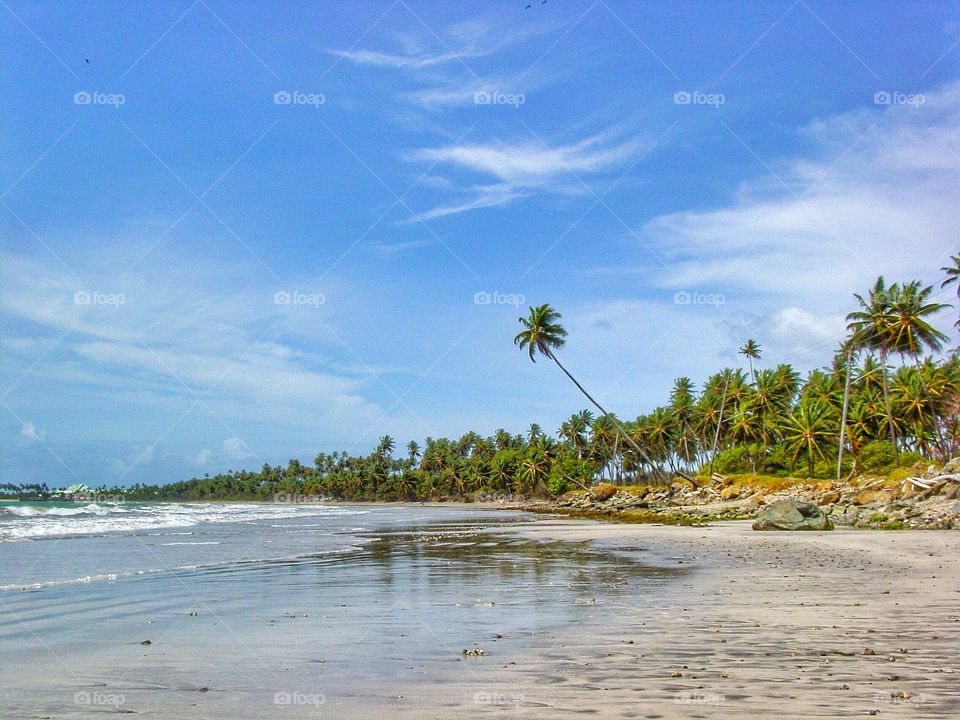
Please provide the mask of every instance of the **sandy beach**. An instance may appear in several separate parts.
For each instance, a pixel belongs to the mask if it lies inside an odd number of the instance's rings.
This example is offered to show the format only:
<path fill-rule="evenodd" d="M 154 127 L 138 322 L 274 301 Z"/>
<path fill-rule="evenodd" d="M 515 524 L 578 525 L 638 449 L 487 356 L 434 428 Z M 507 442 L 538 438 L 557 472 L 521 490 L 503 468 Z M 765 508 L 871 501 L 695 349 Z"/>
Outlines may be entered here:
<path fill-rule="evenodd" d="M 844 529 L 821 533 L 753 532 L 745 521 L 698 527 L 618 524 L 489 510 L 411 506 L 341 506 L 338 514 L 294 520 L 259 520 L 154 536 L 130 535 L 63 541 L 79 558 L 91 542 L 90 556 L 102 557 L 118 547 L 133 548 L 159 563 L 161 549 L 202 556 L 216 550 L 223 560 L 208 566 L 8 589 L 0 597 L 0 632 L 5 648 L 0 713 L 5 718 L 85 718 L 121 712 L 144 718 L 471 718 L 475 717 L 798 718 L 831 717 L 954 718 L 960 708 L 960 535 L 950 531 L 885 532 Z M 332 552 L 318 551 L 322 525 L 343 543 Z M 272 558 L 256 561 L 235 555 L 260 545 L 270 547 Z M 42 568 L 57 552 L 22 558 Z M 9 553 L 44 547 L 43 543 L 13 543 Z"/>
<path fill-rule="evenodd" d="M 668 718 L 709 717 L 842 717 L 953 718 L 960 714 L 960 535 L 949 532 L 877 532 L 842 529 L 824 533 L 756 533 L 745 521 L 702 528 L 612 524 L 581 521 L 551 520 L 525 531 L 529 536 L 577 541 L 587 539 L 614 552 L 651 557 L 655 548 L 672 553 L 671 562 L 690 569 L 663 604 L 653 607 L 638 606 L 613 623 L 571 628 L 558 637 L 556 652 L 543 658 L 525 657 L 496 681 L 518 688 L 517 677 L 542 690 L 527 690 L 523 716 L 570 716 Z M 602 589 L 598 589 L 597 604 L 604 602 Z"/>

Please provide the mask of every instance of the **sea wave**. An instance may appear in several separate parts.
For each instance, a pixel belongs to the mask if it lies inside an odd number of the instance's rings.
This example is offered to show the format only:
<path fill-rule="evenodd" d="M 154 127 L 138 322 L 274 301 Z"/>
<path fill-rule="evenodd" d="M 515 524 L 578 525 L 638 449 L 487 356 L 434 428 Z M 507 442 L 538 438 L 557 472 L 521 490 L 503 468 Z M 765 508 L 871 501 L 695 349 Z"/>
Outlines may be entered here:
<path fill-rule="evenodd" d="M 57 537 L 86 536 L 122 532 L 151 531 L 207 525 L 254 522 L 263 520 L 286 521 L 307 518 L 363 514 L 365 510 L 326 505 L 285 505 L 234 503 L 120 503 L 104 505 L 91 503 L 79 507 L 45 506 L 40 504 L 3 506 L 0 515 L 0 541 L 32 540 Z"/>
<path fill-rule="evenodd" d="M 91 503 L 80 507 L 43 507 L 35 505 L 19 506 L 2 506 L 3 513 L 19 517 L 68 517 L 82 515 L 96 515 L 101 516 L 117 512 L 126 512 L 123 508 L 116 506 L 102 506 L 95 503 Z"/>

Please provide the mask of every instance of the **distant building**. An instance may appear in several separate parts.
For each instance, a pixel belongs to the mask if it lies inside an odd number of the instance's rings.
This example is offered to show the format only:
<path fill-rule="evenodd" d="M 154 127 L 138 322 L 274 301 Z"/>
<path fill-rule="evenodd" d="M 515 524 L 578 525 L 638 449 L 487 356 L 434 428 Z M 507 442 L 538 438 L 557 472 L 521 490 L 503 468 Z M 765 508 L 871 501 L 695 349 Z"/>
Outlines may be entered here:
<path fill-rule="evenodd" d="M 57 497 L 69 499 L 80 496 L 87 496 L 92 494 L 91 489 L 86 484 L 80 483 L 76 483 L 63 490 L 56 490 L 51 493 L 52 497 Z"/>

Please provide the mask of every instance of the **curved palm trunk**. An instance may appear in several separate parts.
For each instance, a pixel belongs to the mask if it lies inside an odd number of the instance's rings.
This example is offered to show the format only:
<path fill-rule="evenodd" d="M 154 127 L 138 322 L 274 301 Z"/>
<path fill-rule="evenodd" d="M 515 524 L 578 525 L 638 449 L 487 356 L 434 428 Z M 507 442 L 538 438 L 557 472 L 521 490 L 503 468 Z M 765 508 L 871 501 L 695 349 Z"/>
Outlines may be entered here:
<path fill-rule="evenodd" d="M 716 456 L 725 405 L 729 382 L 729 375 L 726 379 L 719 412 L 717 426 L 714 438 L 709 473 L 712 479 L 713 473 L 714 461 Z"/>
<path fill-rule="evenodd" d="M 897 436 L 893 418 L 892 408 L 889 391 L 886 361 L 887 353 L 885 348 L 882 348 L 880 354 L 882 387 L 884 398 L 886 416 L 887 416 L 889 434 L 895 453 L 895 457 L 899 457 L 899 451 L 897 443 Z"/>
<path fill-rule="evenodd" d="M 919 380 L 930 409 L 933 419 L 937 445 L 943 460 L 947 461 L 946 444 L 941 429 L 939 416 L 936 410 L 925 379 L 923 376 L 919 355 L 915 355 L 914 358 Z"/>
<path fill-rule="evenodd" d="M 598 403 L 562 364 L 553 353 L 548 351 L 548 355 L 591 403 L 598 408 L 602 414 L 611 418 L 626 440 L 643 458 L 658 476 L 661 474 L 648 455 L 633 439 L 629 434 L 621 422 Z"/>
<path fill-rule="evenodd" d="M 841 477 L 842 460 L 844 449 L 846 425 L 848 415 L 850 386 L 851 382 L 851 371 L 852 353 L 848 351 L 843 406 L 840 431 L 838 455 L 837 468 L 837 480 L 839 481 Z"/>

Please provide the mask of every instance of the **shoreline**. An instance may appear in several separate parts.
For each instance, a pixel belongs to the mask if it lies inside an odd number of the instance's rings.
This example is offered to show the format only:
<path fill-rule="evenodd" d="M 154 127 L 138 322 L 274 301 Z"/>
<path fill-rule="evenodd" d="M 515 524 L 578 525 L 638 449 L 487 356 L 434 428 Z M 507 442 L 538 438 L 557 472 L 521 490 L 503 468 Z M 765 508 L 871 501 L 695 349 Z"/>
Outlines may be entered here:
<path fill-rule="evenodd" d="M 8 674 L 7 717 L 86 717 L 74 698 L 98 693 L 123 698 L 121 709 L 145 718 L 185 717 L 232 718 L 317 717 L 316 706 L 276 706 L 279 693 L 321 696 L 323 716 L 425 718 L 527 717 L 546 720 L 585 714 L 600 718 L 769 718 L 860 717 L 875 711 L 883 718 L 952 718 L 960 702 L 960 535 L 947 531 L 864 533 L 846 526 L 830 532 L 753 532 L 747 522 L 718 522 L 701 527 L 595 522 L 540 514 L 499 523 L 488 507 L 474 506 L 453 526 L 446 519 L 452 504 L 433 503 L 429 513 L 411 513 L 411 520 L 363 531 L 375 540 L 349 559 L 308 553 L 280 562 L 240 563 L 234 572 L 196 571 L 86 584 L 13 596 L 9 629 L 21 631 L 21 615 L 43 609 L 28 629 L 47 639 Z M 52 651 L 76 671 L 64 678 L 36 671 Z M 61 612 L 80 602 L 96 614 L 78 625 Z"/>
<path fill-rule="evenodd" d="M 698 526 L 716 522 L 755 519 L 762 508 L 780 500 L 793 500 L 814 503 L 824 511 L 835 525 L 867 529 L 899 530 L 908 529 L 960 529 L 960 480 L 957 475 L 935 483 L 936 471 L 932 470 L 920 475 L 922 484 L 932 483 L 925 490 L 906 476 L 881 478 L 863 477 L 839 481 L 791 480 L 744 475 L 715 478 L 702 484 L 676 481 L 668 486 L 625 486 L 599 485 L 588 491 L 573 492 L 552 500 L 537 500 L 519 504 L 516 509 L 619 523 L 654 523 Z"/>

